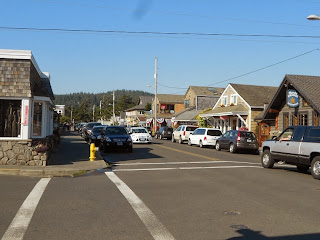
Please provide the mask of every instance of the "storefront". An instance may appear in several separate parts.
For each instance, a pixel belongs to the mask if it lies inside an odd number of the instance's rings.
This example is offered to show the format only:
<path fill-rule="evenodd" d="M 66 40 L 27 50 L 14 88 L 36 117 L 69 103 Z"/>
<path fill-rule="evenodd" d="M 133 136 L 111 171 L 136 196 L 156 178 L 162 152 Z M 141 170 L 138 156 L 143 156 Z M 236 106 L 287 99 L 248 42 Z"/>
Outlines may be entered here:
<path fill-rule="evenodd" d="M 263 113 L 259 116 L 256 119 L 261 127 L 265 128 L 268 133 L 269 137 L 277 135 L 289 126 L 303 125 L 310 126 L 314 125 L 319 127 L 320 98 L 319 99 L 320 83 L 320 76 L 286 75 L 279 87 L 271 102 Z"/>
<path fill-rule="evenodd" d="M 32 51 L 10 50 L 0 50 L 0 164 L 37 165 L 46 165 L 48 158 L 46 149 L 49 149 L 52 144 L 53 126 L 53 102 L 54 98 L 50 83 L 50 74 L 41 72 L 31 52 Z M 37 145 L 46 146 L 41 150 Z"/>

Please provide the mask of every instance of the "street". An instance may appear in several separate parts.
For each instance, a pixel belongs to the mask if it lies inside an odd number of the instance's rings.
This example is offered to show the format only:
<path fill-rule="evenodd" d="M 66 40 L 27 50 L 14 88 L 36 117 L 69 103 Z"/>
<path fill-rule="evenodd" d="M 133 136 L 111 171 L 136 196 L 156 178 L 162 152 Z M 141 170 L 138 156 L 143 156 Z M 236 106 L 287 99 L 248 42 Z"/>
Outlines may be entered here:
<path fill-rule="evenodd" d="M 2 210 L 0 217 L 0 235 L 4 239 L 148 239 L 320 239 L 318 227 L 319 213 L 318 204 L 320 187 L 318 182 L 308 174 L 297 173 L 296 167 L 278 164 L 272 169 L 262 169 L 259 156 L 245 153 L 232 154 L 224 150 L 219 152 L 211 148 L 203 148 L 154 139 L 152 144 L 134 145 L 133 153 L 124 153 L 116 152 L 104 154 L 104 159 L 111 163 L 112 170 L 103 169 L 72 178 L 53 178 L 49 180 L 31 218 L 30 223 L 23 228 L 12 228 L 12 222 L 21 206 L 40 179 L 17 176 L 0 176 L 0 182 Z M 12 238 L 18 231 L 22 238 Z M 29 218 L 25 213 L 22 218 Z"/>

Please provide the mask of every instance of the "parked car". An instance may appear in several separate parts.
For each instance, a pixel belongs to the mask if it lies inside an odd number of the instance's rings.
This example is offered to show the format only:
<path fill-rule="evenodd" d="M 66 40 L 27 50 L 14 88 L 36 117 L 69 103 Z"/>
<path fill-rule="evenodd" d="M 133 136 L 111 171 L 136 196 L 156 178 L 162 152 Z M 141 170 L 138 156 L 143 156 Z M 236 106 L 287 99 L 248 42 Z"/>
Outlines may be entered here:
<path fill-rule="evenodd" d="M 160 128 L 155 134 L 155 138 L 163 139 L 165 138 L 171 140 L 173 131 L 173 128 L 172 127 L 164 126 Z"/>
<path fill-rule="evenodd" d="M 182 144 L 183 142 L 188 141 L 190 134 L 192 134 L 198 127 L 199 126 L 189 125 L 181 125 L 173 132 L 172 137 L 172 142 L 176 142 L 178 139 L 179 144 Z"/>
<path fill-rule="evenodd" d="M 101 125 L 101 123 L 99 122 L 88 122 L 86 126 L 82 128 L 82 136 L 87 142 L 88 140 L 89 135 L 92 131 L 92 128 L 95 126 Z"/>
<path fill-rule="evenodd" d="M 150 134 L 148 133 L 147 129 L 146 129 L 142 127 L 132 127 L 130 130 L 129 134 L 131 135 L 132 143 L 147 143 L 151 144 L 152 140 L 152 138 Z"/>
<path fill-rule="evenodd" d="M 131 137 L 125 128 L 126 127 L 120 126 L 106 126 L 101 133 L 101 139 L 100 146 L 99 148 L 105 152 L 106 152 L 119 149 L 120 150 L 127 150 L 128 152 L 132 152 L 132 139 Z"/>
<path fill-rule="evenodd" d="M 222 135 L 222 133 L 219 129 L 209 128 L 198 128 L 189 136 L 188 143 L 190 146 L 194 144 L 197 145 L 202 148 L 204 146 L 215 146 L 216 144 L 217 139 Z"/>
<path fill-rule="evenodd" d="M 285 129 L 277 138 L 276 136 L 269 140 L 264 141 L 262 145 L 262 150 L 261 161 L 263 168 L 272 168 L 275 162 L 282 161 L 288 164 L 296 165 L 298 172 L 306 173 L 311 166 L 311 173 L 314 178 L 320 180 L 320 126 L 292 126 Z"/>
<path fill-rule="evenodd" d="M 255 153 L 258 153 L 259 145 L 259 144 L 256 137 L 254 133 L 249 131 L 231 130 L 230 130 L 225 133 L 219 138 L 217 139 L 216 144 L 216 150 L 220 151 L 222 149 L 229 149 L 230 152 L 233 153 L 237 152 L 239 150 L 249 150 Z"/>
<path fill-rule="evenodd" d="M 92 128 L 92 131 L 89 132 L 88 137 L 88 141 L 90 144 L 93 143 L 97 146 L 99 146 L 101 141 L 101 134 L 103 130 L 108 126 L 106 125 L 97 125 Z"/>

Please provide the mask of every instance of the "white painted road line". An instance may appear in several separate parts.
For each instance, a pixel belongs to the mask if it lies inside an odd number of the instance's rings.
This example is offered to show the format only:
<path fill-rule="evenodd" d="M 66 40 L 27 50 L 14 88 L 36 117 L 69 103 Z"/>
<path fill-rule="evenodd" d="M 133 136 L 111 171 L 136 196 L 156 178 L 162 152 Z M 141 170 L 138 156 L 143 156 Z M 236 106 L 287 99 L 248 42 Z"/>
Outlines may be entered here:
<path fill-rule="evenodd" d="M 168 170 L 188 170 L 205 169 L 224 169 L 241 168 L 264 168 L 261 166 L 213 166 L 209 167 L 186 167 L 168 168 L 154 168 L 136 169 L 114 169 L 111 171 L 116 172 L 122 172 L 139 171 L 151 171 Z"/>
<path fill-rule="evenodd" d="M 166 228 L 158 219 L 152 212 L 142 201 L 127 185 L 112 172 L 105 172 L 105 173 L 109 178 L 117 187 L 119 190 L 124 196 L 128 201 L 134 210 L 145 225 L 155 240 L 174 240 L 174 237 L 172 235 Z"/>
<path fill-rule="evenodd" d="M 201 161 L 197 162 L 170 162 L 146 163 L 120 163 L 122 164 L 114 163 L 111 165 L 116 166 L 126 166 L 143 165 L 173 165 L 190 164 L 206 164 L 211 163 L 209 164 L 222 163 L 233 163 L 244 164 L 261 165 L 261 163 L 244 162 L 234 161 Z"/>
<path fill-rule="evenodd" d="M 42 195 L 48 184 L 50 180 L 50 178 L 42 178 L 35 186 L 23 203 L 14 218 L 4 235 L 3 234 L 2 240 L 22 240 L 30 222 L 36 208 L 40 200 Z"/>

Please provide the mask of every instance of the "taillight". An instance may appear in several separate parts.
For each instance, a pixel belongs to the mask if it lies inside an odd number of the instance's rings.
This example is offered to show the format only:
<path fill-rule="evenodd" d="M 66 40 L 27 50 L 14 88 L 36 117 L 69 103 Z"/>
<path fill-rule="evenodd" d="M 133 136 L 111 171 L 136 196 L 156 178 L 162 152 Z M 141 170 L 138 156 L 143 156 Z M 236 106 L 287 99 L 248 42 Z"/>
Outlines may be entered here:
<path fill-rule="evenodd" d="M 185 137 L 185 130 L 183 134 Z"/>
<path fill-rule="evenodd" d="M 240 141 L 240 132 L 238 132 L 237 142 L 238 141 Z"/>
<path fill-rule="evenodd" d="M 205 142 L 207 139 L 206 135 L 204 138 Z"/>

